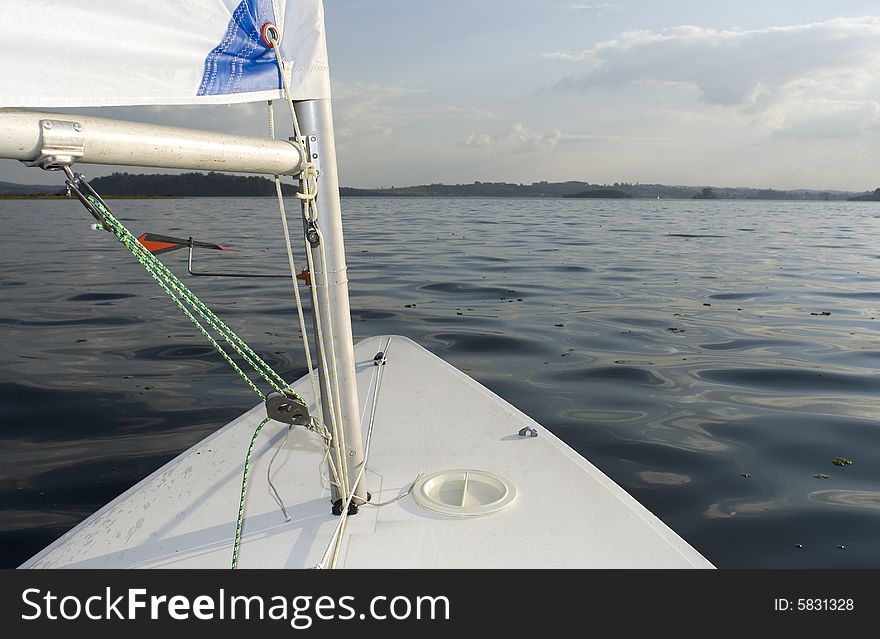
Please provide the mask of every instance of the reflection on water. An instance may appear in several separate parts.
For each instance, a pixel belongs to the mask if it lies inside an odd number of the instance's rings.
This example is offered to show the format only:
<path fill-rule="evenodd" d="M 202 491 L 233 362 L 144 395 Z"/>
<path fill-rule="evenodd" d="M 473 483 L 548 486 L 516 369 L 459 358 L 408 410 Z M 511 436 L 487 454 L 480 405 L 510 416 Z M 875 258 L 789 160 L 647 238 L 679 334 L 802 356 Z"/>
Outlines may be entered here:
<path fill-rule="evenodd" d="M 876 508 L 880 509 L 880 491 L 817 491 L 809 495 L 810 499 L 818 502 L 863 508 Z"/>
<path fill-rule="evenodd" d="M 407 335 L 480 381 L 552 430 L 618 482 L 716 564 L 723 567 L 880 567 L 880 374 L 880 279 L 880 217 L 872 203 L 350 198 L 344 202 L 355 338 L 387 333 Z M 71 201 L 0 201 L 0 324 L 2 328 L 0 522 L 2 566 L 16 565 L 170 458 L 256 403 L 256 399 L 110 235 L 89 230 L 90 218 Z M 285 272 L 286 261 L 273 200 L 125 200 L 111 203 L 131 230 L 190 235 L 243 249 L 235 253 L 197 255 L 197 269 Z M 289 286 L 283 279 L 251 280 L 189 277 L 190 285 L 277 370 L 292 380 L 305 372 Z M 162 257 L 179 274 L 185 273 L 185 254 Z M 832 458 L 852 458 L 853 465 L 835 467 Z"/>

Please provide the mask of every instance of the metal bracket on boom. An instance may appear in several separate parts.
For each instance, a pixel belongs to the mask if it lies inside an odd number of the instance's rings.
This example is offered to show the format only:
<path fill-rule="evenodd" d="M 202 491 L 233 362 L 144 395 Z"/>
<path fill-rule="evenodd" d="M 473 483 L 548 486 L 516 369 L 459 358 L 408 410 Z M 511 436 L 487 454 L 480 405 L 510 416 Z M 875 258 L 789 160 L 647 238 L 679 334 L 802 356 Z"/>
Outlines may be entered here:
<path fill-rule="evenodd" d="M 44 119 L 39 121 L 40 127 L 40 154 L 35 160 L 23 162 L 28 166 L 35 166 L 47 170 L 59 170 L 66 166 L 72 165 L 76 160 L 84 155 L 84 138 L 83 128 L 80 122 L 48 119 Z"/>
<path fill-rule="evenodd" d="M 316 176 L 320 176 L 321 161 L 319 139 L 316 134 L 309 134 L 305 136 L 305 154 L 304 163 L 309 162 L 314 165 Z"/>
<path fill-rule="evenodd" d="M 96 207 L 85 195 L 89 194 L 106 207 L 106 203 L 88 183 L 82 174 L 74 173 L 70 167 L 70 165 L 62 164 L 58 168 L 64 171 L 67 177 L 66 184 L 68 196 L 73 195 L 77 198 L 95 219 L 98 223 L 92 228 L 107 230 L 109 233 L 110 229 L 104 227 L 104 219 L 103 215 Z"/>

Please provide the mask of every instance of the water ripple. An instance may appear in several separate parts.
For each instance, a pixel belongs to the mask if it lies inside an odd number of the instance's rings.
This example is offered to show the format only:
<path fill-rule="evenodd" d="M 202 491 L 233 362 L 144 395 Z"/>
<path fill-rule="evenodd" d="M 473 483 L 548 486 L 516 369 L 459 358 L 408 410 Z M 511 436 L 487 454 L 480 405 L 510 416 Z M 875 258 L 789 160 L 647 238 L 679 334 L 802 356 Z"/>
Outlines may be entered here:
<path fill-rule="evenodd" d="M 818 202 L 348 198 L 343 201 L 355 339 L 386 333 L 407 335 L 477 379 L 564 439 L 721 567 L 880 567 L 876 538 L 880 483 L 880 263 L 874 238 L 880 237 L 880 215 L 866 203 Z M 180 451 L 255 404 L 256 398 L 111 236 L 93 233 L 73 203 L 61 201 L 0 201 L 1 346 L 0 353 L 0 477 L 2 566 L 16 565 Z M 136 228 L 225 240 L 241 249 L 236 255 L 207 255 L 204 268 L 285 273 L 287 264 L 273 202 L 268 198 L 247 201 L 249 225 L 240 225 L 241 200 L 119 201 L 118 212 Z M 305 372 L 289 281 L 188 278 L 194 290 L 287 379 Z M 186 256 L 170 253 L 162 261 L 186 279 Z M 30 222 L 37 216 L 54 220 L 35 237 Z M 47 265 L 44 244 L 60 247 Z M 834 466 L 836 456 L 853 460 L 852 465 Z M 374 223 L 384 213 L 381 233 Z"/>

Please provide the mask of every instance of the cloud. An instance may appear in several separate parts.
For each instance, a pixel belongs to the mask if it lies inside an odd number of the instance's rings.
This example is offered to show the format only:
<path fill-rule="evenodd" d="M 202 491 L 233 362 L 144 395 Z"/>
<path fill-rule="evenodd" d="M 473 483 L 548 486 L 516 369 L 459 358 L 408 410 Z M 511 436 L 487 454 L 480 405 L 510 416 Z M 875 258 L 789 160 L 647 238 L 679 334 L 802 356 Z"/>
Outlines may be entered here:
<path fill-rule="evenodd" d="M 343 144 L 355 138 L 363 138 L 367 136 L 390 136 L 399 127 L 422 121 L 453 120 L 480 120 L 495 117 L 492 113 L 483 109 L 450 105 L 423 108 L 401 105 L 400 101 L 411 97 L 427 94 L 425 90 L 392 86 L 334 83 L 333 88 L 336 134 L 337 141 Z"/>
<path fill-rule="evenodd" d="M 872 100 L 839 100 L 818 99 L 798 104 L 796 108 L 787 108 L 776 123 L 774 135 L 781 137 L 800 139 L 827 139 L 860 138 L 866 134 L 880 130 L 880 103 Z"/>
<path fill-rule="evenodd" d="M 370 136 L 390 136 L 397 122 L 394 107 L 388 104 L 401 97 L 420 93 L 424 91 L 391 86 L 334 83 L 332 88 L 334 105 L 335 135 L 339 144 L 343 145 L 350 140 Z"/>
<path fill-rule="evenodd" d="M 645 143 L 674 142 L 676 138 L 652 135 L 648 136 L 605 134 L 598 135 L 592 134 L 576 134 L 564 133 L 557 129 L 543 134 L 531 132 L 523 123 L 516 122 L 504 132 L 494 134 L 485 132 L 477 133 L 472 133 L 465 139 L 456 144 L 467 147 L 489 149 L 506 153 L 513 153 L 551 150 L 563 143 L 577 142 L 608 143 L 618 145 L 636 143 Z"/>
<path fill-rule="evenodd" d="M 681 26 L 661 31 L 633 31 L 581 51 L 545 53 L 546 58 L 582 63 L 588 67 L 583 75 L 563 79 L 555 87 L 565 90 L 586 90 L 603 86 L 610 87 L 637 84 L 658 84 L 696 88 L 707 104 L 748 108 L 765 108 L 790 91 L 811 92 L 832 90 L 850 92 L 873 82 L 880 68 L 880 16 L 858 18 L 839 18 L 817 23 L 750 30 L 719 30 L 694 26 Z"/>
<path fill-rule="evenodd" d="M 704 122 L 711 121 L 711 117 L 703 113 L 690 110 L 681 110 L 666 108 L 657 108 L 646 111 L 646 115 L 665 119 L 671 121 L 682 123 Z"/>
<path fill-rule="evenodd" d="M 591 13 L 600 16 L 607 12 L 616 11 L 620 10 L 620 6 L 609 3 L 576 3 L 571 5 L 571 9 Z"/>
<path fill-rule="evenodd" d="M 473 133 L 460 144 L 465 146 L 496 149 L 511 152 L 519 152 L 549 150 L 555 148 L 560 141 L 567 138 L 558 130 L 554 130 L 549 133 L 543 134 L 533 133 L 521 123 L 516 122 L 502 134 Z"/>

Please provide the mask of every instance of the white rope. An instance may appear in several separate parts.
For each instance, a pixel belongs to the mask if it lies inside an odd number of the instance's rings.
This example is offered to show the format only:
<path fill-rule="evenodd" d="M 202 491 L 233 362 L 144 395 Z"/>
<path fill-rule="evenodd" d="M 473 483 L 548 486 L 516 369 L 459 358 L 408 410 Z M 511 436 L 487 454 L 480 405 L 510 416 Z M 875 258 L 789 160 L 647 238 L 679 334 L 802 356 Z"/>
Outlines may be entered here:
<path fill-rule="evenodd" d="M 281 439 L 272 456 L 270 459 L 267 470 L 267 481 L 271 492 L 282 512 L 285 522 L 290 522 L 291 520 L 283 501 L 280 496 L 272 480 L 272 466 L 277 456 L 288 440 L 290 431 L 292 429 L 292 425 L 288 425 L 283 438 Z"/>
<path fill-rule="evenodd" d="M 324 569 L 329 565 L 330 570 L 335 568 L 341 546 L 342 539 L 348 516 L 350 507 L 356 494 L 351 493 L 343 504 L 339 521 L 321 559 L 315 568 Z M 384 365 L 380 363 L 377 368 L 375 385 L 373 392 L 371 415 L 367 432 L 364 453 L 364 458 L 354 482 L 355 487 L 361 480 L 367 467 L 374 425 L 375 410 L 377 405 Z M 387 356 L 392 338 L 388 338 L 383 353 Z"/>
<path fill-rule="evenodd" d="M 333 335 L 332 313 L 327 313 L 327 325 L 329 334 L 330 362 L 330 376 L 333 386 L 333 393 L 331 397 L 333 401 L 333 406 L 340 424 L 342 423 L 341 395 L 339 391 L 339 383 L 336 362 L 336 355 L 335 342 Z M 349 491 L 353 494 L 357 487 L 358 481 L 352 487 L 348 483 L 346 444 L 344 428 L 340 428 L 339 446 L 343 452 L 346 470 L 345 475 L 346 495 Z M 320 238 L 319 249 L 322 269 L 325 279 L 329 278 L 323 239 L 320 230 L 316 228 Z M 329 286 L 324 287 L 326 302 L 329 309 Z"/>
<path fill-rule="evenodd" d="M 274 179 L 276 194 L 283 231 L 296 308 L 308 372 L 311 383 L 314 401 L 319 405 L 320 401 L 319 385 L 316 372 L 311 354 L 306 326 L 295 261 L 284 201 L 280 175 L 274 175 Z M 270 138 L 275 140 L 275 127 L 273 103 L 269 99 L 268 104 L 268 121 Z M 339 481 L 338 468 L 331 461 L 328 465 L 337 485 Z"/>
<path fill-rule="evenodd" d="M 339 487 L 341 491 L 340 499 L 345 500 L 349 495 L 347 456 L 342 444 L 343 440 L 341 421 L 338 417 L 331 387 L 330 375 L 326 374 L 324 378 L 324 397 L 329 408 L 330 424 L 333 440 L 333 446 L 336 457 L 337 469 L 339 476 Z M 315 323 L 319 355 L 319 361 L 324 371 L 330 371 L 328 364 L 320 312 L 320 302 L 318 298 L 317 287 L 313 282 L 311 290 L 313 309 L 315 316 Z M 307 256 L 309 272 L 314 273 L 314 260 L 311 252 L 307 246 Z"/>
<path fill-rule="evenodd" d="M 397 502 L 404 498 L 411 492 L 415 485 L 424 473 L 420 472 L 404 492 L 389 500 L 384 502 L 378 502 L 368 501 L 365 505 L 380 507 L 387 506 Z"/>
<path fill-rule="evenodd" d="M 329 409 L 330 423 L 336 460 L 336 471 L 341 500 L 345 501 L 351 494 L 341 408 L 338 392 L 339 386 L 335 360 L 335 344 L 332 333 L 332 322 L 328 314 L 329 343 L 331 358 L 329 368 L 324 335 L 321 326 L 320 304 L 317 293 L 317 284 L 313 282 L 311 288 L 319 357 L 319 362 L 325 372 L 325 403 Z M 306 161 L 300 174 L 301 192 L 296 195 L 302 202 L 302 215 L 317 231 L 321 241 L 320 232 L 317 227 L 317 173 L 313 163 Z M 267 35 L 274 52 L 282 83 L 284 97 L 288 105 L 295 137 L 297 144 L 304 150 L 305 144 L 296 114 L 284 64 L 281 58 L 277 29 Z M 276 178 L 276 190 L 282 210 L 282 217 L 287 239 L 289 256 L 293 254 L 286 222 L 286 217 L 283 213 L 283 199 L 281 193 L 280 178 Z M 314 261 L 310 244 L 306 241 L 306 251 L 309 273 L 315 275 Z M 323 274 L 327 276 L 322 240 L 320 246 Z M 329 290 L 326 294 L 329 309 Z M 294 269 L 292 276 L 296 285 Z"/>
<path fill-rule="evenodd" d="M 307 334 L 302 302 L 299 290 L 296 267 L 284 202 L 280 175 L 274 175 L 277 198 L 284 236 L 296 306 L 305 355 L 306 361 L 311 382 L 314 400 L 317 402 L 319 398 L 317 375 L 313 365 Z M 268 107 L 270 138 L 275 140 L 275 128 L 272 101 L 268 100 Z"/>

